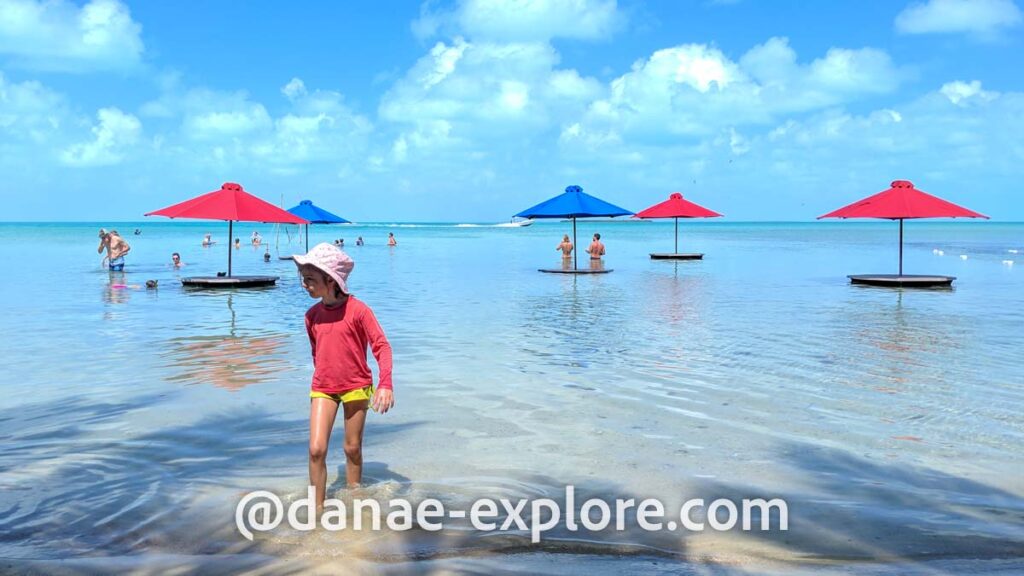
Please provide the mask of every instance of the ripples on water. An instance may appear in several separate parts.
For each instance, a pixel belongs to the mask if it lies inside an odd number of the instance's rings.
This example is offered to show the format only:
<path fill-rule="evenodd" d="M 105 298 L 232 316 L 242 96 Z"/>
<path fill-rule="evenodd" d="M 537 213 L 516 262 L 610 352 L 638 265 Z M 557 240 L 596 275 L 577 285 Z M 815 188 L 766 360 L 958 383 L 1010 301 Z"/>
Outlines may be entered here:
<path fill-rule="evenodd" d="M 545 546 L 525 548 L 522 536 L 486 536 L 455 527 L 444 532 L 376 535 L 274 533 L 245 546 L 232 527 L 233 505 L 249 489 L 271 489 L 299 498 L 305 482 L 310 361 L 301 315 L 310 304 L 289 261 L 262 262 L 260 249 L 235 252 L 236 272 L 281 274 L 275 289 L 231 292 L 185 292 L 176 278 L 224 269 L 225 252 L 196 246 L 205 226 L 144 223 L 123 275 L 111 275 L 93 266 L 94 226 L 0 227 L 0 241 L 33 243 L 38 253 L 1 287 L 1 326 L 9 336 L 0 369 L 6 376 L 0 414 L 0 556 L 33 559 L 104 555 L 235 553 L 322 559 L 351 556 L 388 561 L 445 556 L 471 550 L 666 554 L 727 560 L 825 558 L 1019 557 L 1024 514 L 1021 455 L 1024 366 L 1019 349 L 1024 299 L 1019 271 L 1000 265 L 1006 250 L 1022 243 L 1024 225 L 924 225 L 908 229 L 907 269 L 959 275 L 954 291 L 893 291 L 849 286 L 844 274 L 891 269 L 894 249 L 890 228 L 859 225 L 747 225 L 686 227 L 683 246 L 708 253 L 704 262 L 651 262 L 645 254 L 671 242 L 671 225 L 602 224 L 614 273 L 593 278 L 538 274 L 536 267 L 557 265 L 558 223 L 522 229 L 426 226 L 400 229 L 398 249 L 383 247 L 384 227 L 321 229 L 324 238 L 365 236 L 369 246 L 348 248 L 357 263 L 350 285 L 374 309 L 394 345 L 398 409 L 385 417 L 372 416 L 367 432 L 367 495 L 437 497 L 453 506 L 479 496 L 556 497 L 565 483 L 575 483 L 582 494 L 644 498 L 783 496 L 790 501 L 791 533 L 779 534 L 553 533 Z M 176 249 L 189 266 L 178 272 L 163 264 Z M 335 479 L 343 458 L 336 448 L 328 461 Z M 150 277 L 161 281 L 157 291 L 141 287 Z M 936 247 L 969 259 L 933 255 Z"/>

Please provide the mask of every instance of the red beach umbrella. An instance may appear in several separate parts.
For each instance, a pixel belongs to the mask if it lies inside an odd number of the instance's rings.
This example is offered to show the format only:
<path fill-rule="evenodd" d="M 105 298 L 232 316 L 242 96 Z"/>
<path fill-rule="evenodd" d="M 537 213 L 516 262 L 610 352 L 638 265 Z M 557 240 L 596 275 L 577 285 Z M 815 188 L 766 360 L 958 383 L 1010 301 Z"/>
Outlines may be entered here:
<path fill-rule="evenodd" d="M 875 218 L 899 220 L 899 275 L 903 276 L 903 221 L 907 219 L 930 218 L 956 218 L 960 217 L 989 219 L 985 215 L 975 212 L 914 188 L 913 182 L 903 180 L 892 181 L 890 188 L 841 208 L 817 218 Z"/>
<path fill-rule="evenodd" d="M 678 218 L 698 218 L 721 217 L 722 215 L 683 198 L 682 194 L 674 191 L 667 200 L 647 208 L 637 213 L 634 217 L 644 219 L 656 219 L 673 218 L 675 222 L 675 250 L 678 254 Z"/>
<path fill-rule="evenodd" d="M 220 189 L 162 209 L 144 214 L 147 216 L 165 216 L 171 218 L 190 218 L 214 220 L 225 220 L 229 222 L 229 243 L 233 233 L 233 221 L 240 221 L 271 223 L 308 224 L 308 221 L 244 191 L 241 185 L 236 183 L 224 183 Z M 229 246 L 228 253 L 228 277 L 231 277 L 231 251 Z"/>

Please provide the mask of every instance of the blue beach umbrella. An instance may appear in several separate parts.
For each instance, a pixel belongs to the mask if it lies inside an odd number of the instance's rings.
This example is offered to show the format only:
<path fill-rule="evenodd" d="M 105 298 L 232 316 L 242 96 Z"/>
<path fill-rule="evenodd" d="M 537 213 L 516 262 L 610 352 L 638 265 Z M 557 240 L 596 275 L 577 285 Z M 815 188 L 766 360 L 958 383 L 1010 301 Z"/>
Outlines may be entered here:
<path fill-rule="evenodd" d="M 309 200 L 303 200 L 297 205 L 287 211 L 304 219 L 313 224 L 332 224 L 349 223 L 351 222 L 323 209 L 315 205 Z M 308 224 L 306 224 L 306 250 L 308 253 Z"/>
<path fill-rule="evenodd" d="M 582 187 L 575 185 L 567 187 L 563 193 L 523 211 L 514 216 L 525 218 L 571 218 L 573 225 L 574 269 L 577 269 L 576 230 L 576 219 L 590 217 L 611 217 L 635 214 L 630 211 L 612 204 L 588 194 L 584 193 Z"/>

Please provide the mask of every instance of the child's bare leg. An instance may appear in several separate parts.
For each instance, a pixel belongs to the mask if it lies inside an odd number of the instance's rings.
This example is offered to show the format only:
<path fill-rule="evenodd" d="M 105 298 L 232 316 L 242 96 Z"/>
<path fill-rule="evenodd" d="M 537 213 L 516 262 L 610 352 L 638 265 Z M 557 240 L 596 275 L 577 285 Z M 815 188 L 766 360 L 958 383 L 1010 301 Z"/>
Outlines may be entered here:
<path fill-rule="evenodd" d="M 345 421 L 344 430 L 345 434 L 344 441 L 344 450 L 347 458 L 346 467 L 346 479 L 348 487 L 357 487 L 361 481 L 362 471 L 362 450 L 363 434 L 368 405 L 368 401 L 359 401 L 344 403 L 344 417 Z"/>
<path fill-rule="evenodd" d="M 311 402 L 310 424 L 309 463 L 310 485 L 315 487 L 316 506 L 319 511 L 324 505 L 327 478 L 326 459 L 331 433 L 338 409 L 338 402 L 325 398 L 313 398 Z"/>

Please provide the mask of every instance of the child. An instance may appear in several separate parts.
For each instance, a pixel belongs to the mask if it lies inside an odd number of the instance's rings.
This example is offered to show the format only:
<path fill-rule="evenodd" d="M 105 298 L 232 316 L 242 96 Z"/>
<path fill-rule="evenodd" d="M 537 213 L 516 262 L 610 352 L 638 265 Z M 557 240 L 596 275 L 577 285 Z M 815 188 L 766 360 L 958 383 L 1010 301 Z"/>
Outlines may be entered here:
<path fill-rule="evenodd" d="M 305 255 L 294 256 L 304 287 L 311 297 L 322 299 L 305 313 L 305 323 L 311 344 L 314 366 L 311 396 L 309 462 L 310 484 L 315 487 L 317 510 L 322 509 L 325 497 L 327 469 L 326 458 L 331 434 L 340 403 L 344 416 L 344 449 L 346 456 L 346 480 L 349 487 L 356 487 L 361 480 L 363 432 L 369 401 L 376 412 L 385 413 L 394 405 L 392 385 L 392 350 L 371 309 L 348 292 L 347 279 L 354 266 L 352 259 L 337 247 L 322 242 Z M 379 368 L 379 383 L 375 392 L 372 384 L 372 375 L 366 360 L 366 347 L 371 348 Z"/>

